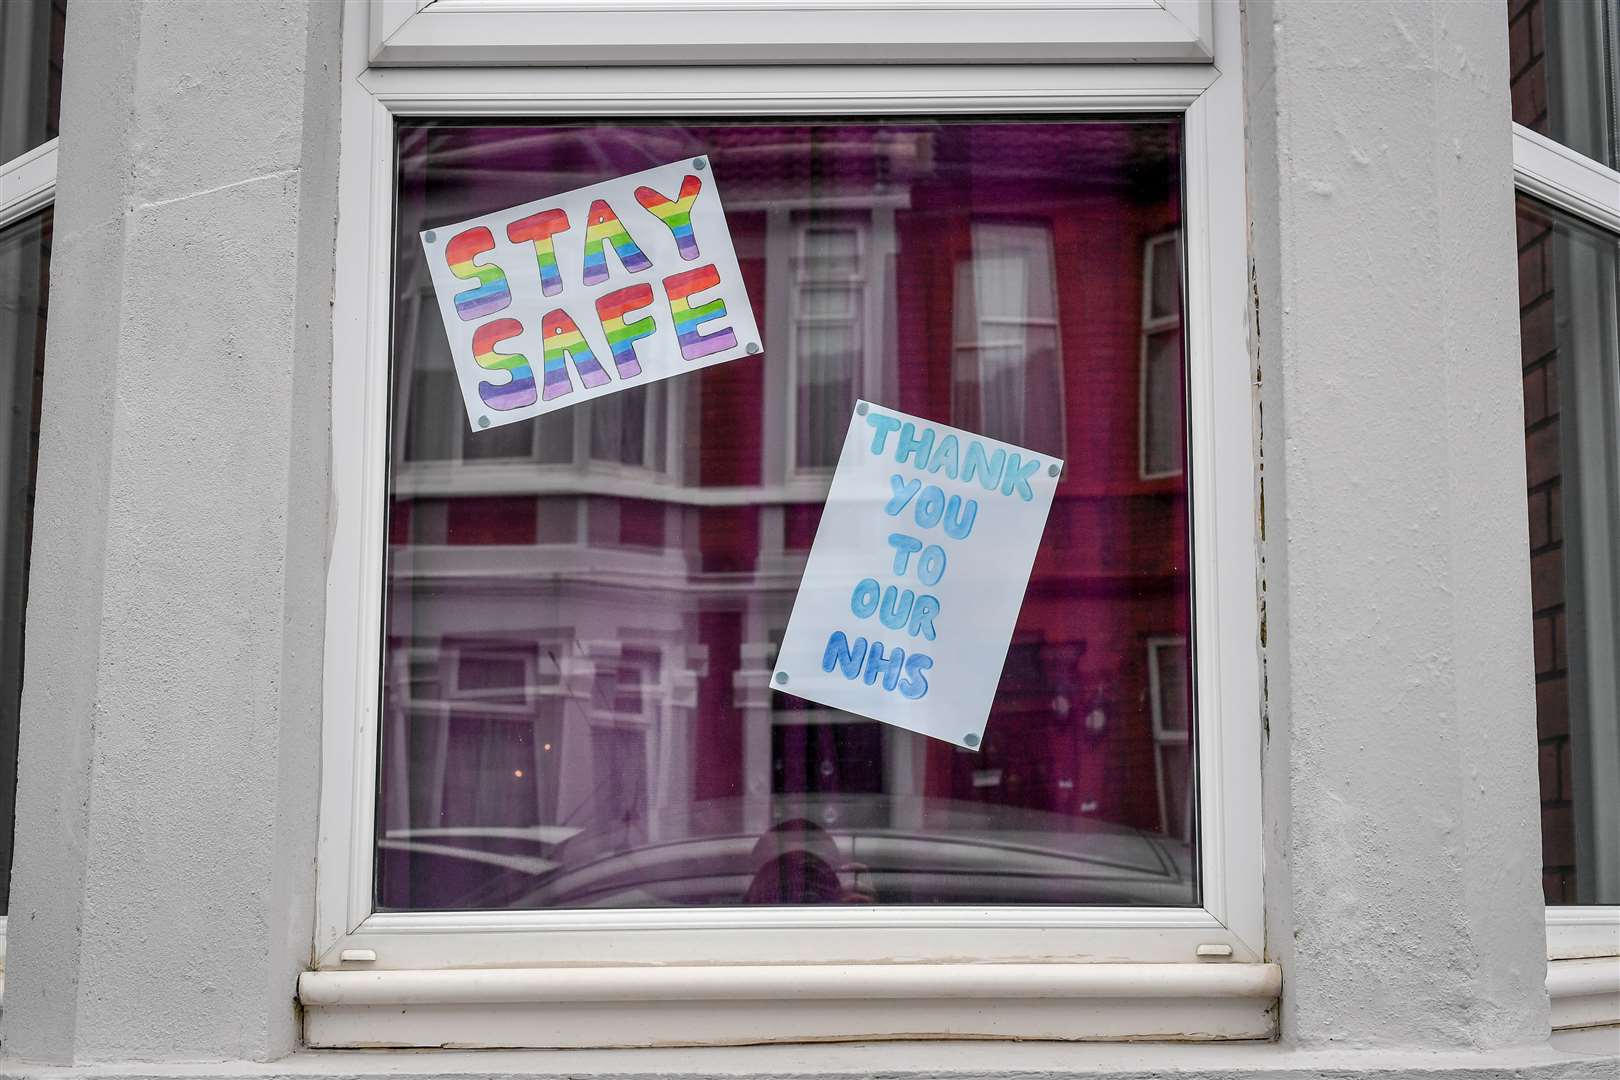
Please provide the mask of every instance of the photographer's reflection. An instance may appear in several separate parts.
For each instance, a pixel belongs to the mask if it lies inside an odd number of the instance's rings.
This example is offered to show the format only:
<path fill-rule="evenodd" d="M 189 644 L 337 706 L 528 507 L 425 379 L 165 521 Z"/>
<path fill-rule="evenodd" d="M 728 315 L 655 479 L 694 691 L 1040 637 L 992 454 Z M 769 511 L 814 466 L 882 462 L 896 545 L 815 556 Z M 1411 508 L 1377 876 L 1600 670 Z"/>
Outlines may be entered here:
<path fill-rule="evenodd" d="M 853 882 L 866 868 L 856 863 L 843 863 L 835 839 L 823 828 L 810 820 L 799 818 L 781 822 L 761 835 L 749 856 L 755 874 L 742 900 L 747 904 L 782 905 L 852 903 L 872 903 L 874 898 L 853 888 Z M 845 889 L 840 873 L 849 873 L 852 887 Z"/>

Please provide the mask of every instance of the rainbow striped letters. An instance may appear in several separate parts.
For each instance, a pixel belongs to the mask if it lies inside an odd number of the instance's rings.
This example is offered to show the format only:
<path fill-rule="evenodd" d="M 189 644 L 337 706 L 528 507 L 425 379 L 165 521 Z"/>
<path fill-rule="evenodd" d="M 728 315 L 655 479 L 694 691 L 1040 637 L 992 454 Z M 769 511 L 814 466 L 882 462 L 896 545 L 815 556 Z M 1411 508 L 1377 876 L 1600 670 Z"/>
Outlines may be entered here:
<path fill-rule="evenodd" d="M 761 354 L 763 342 L 721 202 L 720 179 L 708 158 L 700 155 L 564 191 L 537 191 L 541 198 L 419 233 L 459 391 L 474 434 L 701 368 Z M 556 157 L 541 147 L 529 172 L 511 175 L 512 181 L 542 185 L 588 163 Z"/>
<path fill-rule="evenodd" d="M 671 230 L 681 258 L 687 261 L 696 260 L 700 254 L 691 219 L 692 208 L 702 188 L 701 180 L 697 176 L 688 174 L 682 180 L 678 199 L 671 200 L 649 187 L 637 187 L 635 196 L 638 203 L 662 221 Z"/>
<path fill-rule="evenodd" d="M 457 278 L 478 280 L 479 286 L 455 294 L 454 300 L 455 310 L 462 321 L 472 321 L 504 309 L 512 302 L 504 271 L 497 265 L 476 266 L 474 261 L 477 256 L 494 248 L 495 243 L 489 227 L 475 227 L 458 234 L 445 246 L 445 259 L 452 274 Z"/>
<path fill-rule="evenodd" d="M 509 371 L 510 379 L 505 384 L 479 383 L 480 398 L 492 409 L 506 411 L 534 404 L 536 400 L 535 379 L 526 357 L 519 353 L 503 354 L 495 352 L 495 346 L 502 341 L 522 333 L 524 327 L 517 319 L 501 318 L 482 325 L 475 331 L 472 346 L 476 363 L 483 369 Z"/>
<path fill-rule="evenodd" d="M 528 241 L 533 243 L 543 295 L 552 296 L 562 291 L 563 283 L 556 258 L 553 237 L 557 233 L 569 229 L 569 223 L 566 213 L 559 209 L 548 209 L 510 223 L 506 229 L 507 238 L 516 245 Z"/>
<path fill-rule="evenodd" d="M 639 375 L 642 369 L 634 348 L 634 341 L 653 336 L 657 325 L 650 316 L 628 323 L 624 320 L 626 313 L 651 305 L 654 293 L 649 285 L 637 284 L 604 295 L 597 300 L 596 306 L 619 376 L 626 379 Z"/>
<path fill-rule="evenodd" d="M 610 382 L 610 377 L 597 360 L 588 343 L 571 317 L 564 310 L 554 309 L 542 319 L 544 384 L 542 394 L 545 401 L 571 393 L 573 389 L 567 370 L 567 361 L 572 361 L 584 387 L 591 388 Z"/>
<path fill-rule="evenodd" d="M 727 316 L 727 309 L 723 299 L 715 299 L 694 308 L 687 299 L 694 294 L 720 285 L 720 277 L 715 266 L 711 264 L 663 279 L 676 327 L 677 336 L 683 358 L 691 361 L 736 346 L 737 340 L 732 329 L 724 328 L 705 336 L 697 331 L 701 323 Z"/>
<path fill-rule="evenodd" d="M 584 251 L 583 283 L 587 285 L 599 284 L 609 277 L 603 242 L 610 242 L 627 272 L 634 273 L 648 269 L 652 264 L 624 227 L 608 203 L 599 199 L 591 204 L 587 219 L 588 223 Z"/>

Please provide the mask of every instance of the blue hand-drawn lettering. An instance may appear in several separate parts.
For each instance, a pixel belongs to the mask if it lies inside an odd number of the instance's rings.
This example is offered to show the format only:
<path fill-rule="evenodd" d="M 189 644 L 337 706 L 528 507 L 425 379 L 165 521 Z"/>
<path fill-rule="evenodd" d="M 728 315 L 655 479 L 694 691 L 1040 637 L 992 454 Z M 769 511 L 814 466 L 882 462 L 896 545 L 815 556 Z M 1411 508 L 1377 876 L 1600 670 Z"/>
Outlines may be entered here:
<path fill-rule="evenodd" d="M 895 548 L 894 568 L 893 572 L 898 575 L 903 575 L 909 562 L 910 556 L 923 548 L 921 541 L 906 534 L 894 533 L 889 536 L 888 541 L 891 547 Z"/>
<path fill-rule="evenodd" d="M 1034 500 L 1033 492 L 1027 480 L 1040 468 L 1041 462 L 1037 459 L 1032 459 L 1025 463 L 1021 463 L 1020 455 L 1014 452 L 1010 457 L 1002 484 L 1002 494 L 1011 495 L 1016 490 L 1022 500 L 1027 502 Z"/>
<path fill-rule="evenodd" d="M 947 562 L 946 551 L 940 545 L 928 545 L 923 551 L 918 563 L 918 578 L 926 585 L 932 586 L 938 583 L 945 573 Z"/>
<path fill-rule="evenodd" d="M 934 429 L 925 427 L 921 436 L 917 435 L 915 425 L 909 421 L 904 423 L 897 438 L 896 462 L 904 464 L 908 456 L 915 456 L 915 466 L 920 469 L 926 468 L 933 448 L 934 440 Z"/>
<path fill-rule="evenodd" d="M 851 610 L 859 618 L 868 618 L 877 610 L 881 592 L 880 584 L 874 578 L 866 578 L 856 585 L 852 595 Z"/>
<path fill-rule="evenodd" d="M 916 524 L 922 528 L 930 528 L 939 523 L 943 515 L 946 503 L 946 498 L 941 488 L 935 485 L 928 485 L 921 494 L 914 509 Z"/>
<path fill-rule="evenodd" d="M 867 639 L 858 636 L 852 644 L 841 629 L 831 634 L 823 656 L 822 667 L 824 672 L 831 673 L 836 667 L 848 679 L 854 679 L 860 674 L 868 646 Z"/>
<path fill-rule="evenodd" d="M 937 635 L 933 623 L 933 617 L 940 612 L 940 601 L 932 594 L 922 594 L 916 598 L 910 621 L 909 632 L 912 637 L 922 636 L 929 640 L 935 640 Z"/>
<path fill-rule="evenodd" d="M 928 690 L 928 682 L 922 673 L 933 666 L 933 659 L 925 654 L 913 653 L 905 662 L 906 679 L 899 684 L 899 692 L 905 698 L 915 700 L 924 697 Z"/>
<path fill-rule="evenodd" d="M 890 585 L 884 590 L 879 609 L 879 618 L 883 625 L 891 629 L 902 629 L 910 619 L 915 597 L 911 589 L 898 590 L 896 586 Z"/>
<path fill-rule="evenodd" d="M 866 417 L 866 421 L 874 430 L 874 435 L 871 447 L 871 451 L 874 455 L 883 453 L 887 435 L 892 432 L 899 430 L 901 425 L 899 419 L 870 410 Z"/>
<path fill-rule="evenodd" d="M 1002 474 L 1006 463 L 1006 450 L 998 448 L 987 459 L 983 446 L 975 440 L 970 442 L 967 449 L 961 478 L 965 482 L 972 482 L 977 474 L 980 484 L 988 491 L 994 491 L 1000 486 Z"/>
<path fill-rule="evenodd" d="M 938 473 L 943 468 L 950 479 L 954 480 L 958 478 L 959 466 L 959 446 L 957 437 L 953 434 L 946 434 L 936 448 L 927 469 L 931 474 Z"/>
<path fill-rule="evenodd" d="M 891 474 L 890 480 L 892 493 L 890 500 L 885 506 L 885 512 L 891 516 L 896 516 L 910 501 L 921 487 L 921 481 L 914 479 L 909 481 L 903 480 L 899 474 Z"/>
<path fill-rule="evenodd" d="M 903 648 L 895 647 L 887 655 L 881 642 L 873 640 L 868 647 L 866 661 L 862 674 L 863 681 L 868 685 L 873 685 L 881 675 L 885 691 L 894 691 L 900 677 L 905 657 Z"/>
<path fill-rule="evenodd" d="M 974 498 L 965 501 L 958 495 L 954 494 L 950 496 L 943 520 L 943 527 L 946 534 L 953 539 L 964 540 L 969 536 L 976 518 L 977 502 Z"/>

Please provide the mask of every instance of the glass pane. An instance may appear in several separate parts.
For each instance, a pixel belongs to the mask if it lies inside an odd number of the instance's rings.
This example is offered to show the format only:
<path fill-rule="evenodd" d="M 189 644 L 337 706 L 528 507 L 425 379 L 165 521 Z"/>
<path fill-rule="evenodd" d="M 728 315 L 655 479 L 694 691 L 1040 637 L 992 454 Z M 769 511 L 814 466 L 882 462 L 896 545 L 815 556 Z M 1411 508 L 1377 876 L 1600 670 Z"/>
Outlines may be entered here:
<path fill-rule="evenodd" d="M 396 414 L 423 410 L 458 433 L 468 425 L 455 386 L 424 392 L 417 374 L 449 365 L 416 232 L 701 152 L 708 154 L 762 334 L 764 354 L 673 378 L 633 424 L 627 393 L 539 419 L 538 447 L 571 415 L 591 456 L 635 456 L 631 427 L 668 442 L 667 472 L 652 485 L 584 468 L 549 470 L 537 495 L 530 470 L 514 469 L 508 492 L 488 467 L 460 482 L 462 460 L 396 466 L 387 570 L 378 817 L 378 904 L 385 909 L 635 907 L 796 903 L 1196 905 L 1199 898 L 1192 732 L 1156 733 L 1152 684 L 1174 712 L 1194 681 L 1188 649 L 1159 649 L 1151 675 L 1148 643 L 1190 636 L 1188 493 L 1184 479 L 1141 479 L 1140 395 L 1146 244 L 1180 224 L 1179 121 L 1134 118 L 1127 122 L 974 122 L 486 125 L 408 120 L 401 122 L 393 386 Z M 1027 591 L 1012 644 L 1001 664 L 996 700 L 977 754 L 772 690 L 769 678 L 825 497 L 799 467 L 834 464 L 857 394 L 911 413 L 1009 438 L 1068 459 Z M 1181 397 L 1171 398 L 1165 424 L 1180 422 Z"/>
<path fill-rule="evenodd" d="M 0 5 L 0 162 L 7 161 L 57 137 L 61 82 L 66 0 L 8 0 Z"/>
<path fill-rule="evenodd" d="M 46 311 L 52 230 L 50 210 L 0 230 L 0 406 L 0 481 L 5 485 L 0 491 L 0 563 L 0 915 L 9 894 L 19 713 L 24 651 L 23 635 L 31 538 L 45 340 Z"/>
<path fill-rule="evenodd" d="M 1518 206 L 1519 263 L 1531 581 L 1542 814 L 1544 888 L 1548 904 L 1620 904 L 1620 458 L 1617 454 L 1620 349 L 1617 345 L 1615 238 L 1562 218 L 1521 196 Z"/>
<path fill-rule="evenodd" d="M 1182 334 L 1179 328 L 1148 335 L 1145 352 L 1142 467 L 1144 476 L 1151 477 L 1180 473 L 1183 469 L 1184 449 Z"/>
<path fill-rule="evenodd" d="M 459 432 L 462 442 L 462 456 L 465 461 L 514 459 L 528 462 L 533 459 L 535 434 L 532 425 L 512 425 L 475 433 L 469 426 L 463 425 Z M 450 394 L 459 394 L 459 389 L 453 379 L 446 388 Z"/>
<path fill-rule="evenodd" d="M 1615 6 L 1604 0 L 1508 0 L 1512 114 L 1515 121 L 1596 160 L 1615 166 L 1614 125 L 1616 113 L 1614 67 L 1617 27 Z"/>

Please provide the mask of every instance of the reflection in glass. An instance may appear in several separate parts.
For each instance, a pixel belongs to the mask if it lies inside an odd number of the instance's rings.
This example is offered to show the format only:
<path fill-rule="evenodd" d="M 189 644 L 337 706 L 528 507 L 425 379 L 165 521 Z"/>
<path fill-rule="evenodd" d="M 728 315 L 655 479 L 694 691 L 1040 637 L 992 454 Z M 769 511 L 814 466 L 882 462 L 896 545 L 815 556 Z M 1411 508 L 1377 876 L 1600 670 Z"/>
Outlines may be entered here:
<path fill-rule="evenodd" d="M 1054 257 L 1050 225 L 974 222 L 971 253 L 958 261 L 955 278 L 955 364 L 952 409 L 954 425 L 1059 457 L 1064 456 L 1062 380 Z"/>
<path fill-rule="evenodd" d="M 1141 476 L 1145 479 L 1179 475 L 1183 470 L 1185 451 L 1183 339 L 1180 294 L 1180 243 L 1178 233 L 1151 239 L 1145 247 L 1145 290 L 1142 332 Z"/>
<path fill-rule="evenodd" d="M 6 162 L 57 137 L 62 70 L 66 0 L 7 0 L 0 4 L 0 163 Z"/>
<path fill-rule="evenodd" d="M 1615 56 L 1620 29 L 1614 4 L 1608 0 L 1508 0 L 1512 120 L 1598 161 L 1615 167 L 1614 125 L 1616 117 Z"/>
<path fill-rule="evenodd" d="M 394 354 L 394 414 L 378 816 L 378 903 L 384 908 L 595 908 L 762 904 L 1194 904 L 1198 903 L 1186 480 L 1141 478 L 1142 339 L 1150 318 L 1180 359 L 1179 269 L 1167 293 L 1143 246 L 1179 229 L 1179 123 L 961 123 L 483 126 L 416 121 L 401 123 Z M 1068 458 L 1010 650 L 1001 658 L 997 700 L 978 754 L 774 691 L 768 681 L 856 396 Z M 416 232 L 701 152 L 709 155 L 765 345 L 763 353 L 491 432 L 468 427 Z M 1180 438 L 1183 404 L 1177 395 L 1154 414 Z"/>
<path fill-rule="evenodd" d="M 1620 347 L 1617 343 L 1616 239 L 1558 215 L 1521 196 L 1518 205 L 1519 268 L 1531 575 L 1545 893 L 1548 904 L 1620 904 L 1620 460 L 1616 451 L 1620 426 Z"/>
<path fill-rule="evenodd" d="M 50 209 L 0 230 L 0 421 L 0 483 L 0 607 L 0 903 L 1 915 L 9 894 L 16 774 L 18 727 L 24 655 L 24 624 L 33 515 L 35 470 L 37 458 L 52 225 Z"/>

